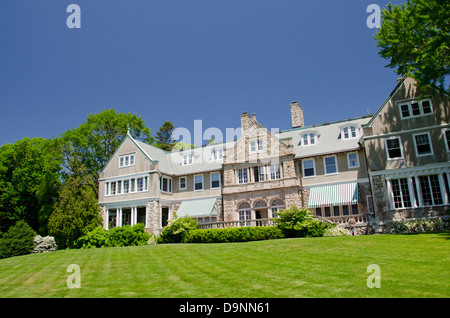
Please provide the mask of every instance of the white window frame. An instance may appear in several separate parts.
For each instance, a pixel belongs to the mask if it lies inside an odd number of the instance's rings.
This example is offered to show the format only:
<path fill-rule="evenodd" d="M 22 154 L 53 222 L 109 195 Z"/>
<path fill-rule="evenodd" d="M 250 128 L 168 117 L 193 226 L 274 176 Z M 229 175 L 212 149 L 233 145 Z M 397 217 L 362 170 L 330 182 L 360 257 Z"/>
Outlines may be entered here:
<path fill-rule="evenodd" d="M 341 140 L 348 140 L 358 138 L 359 134 L 359 130 L 357 126 L 355 125 L 350 125 L 342 128 L 341 133 Z M 346 132 L 347 129 L 347 131 L 348 137 L 345 136 Z M 354 137 L 353 135 L 354 133 Z"/>
<path fill-rule="evenodd" d="M 448 129 L 443 129 L 443 137 L 446 149 L 447 149 L 447 152 L 450 152 L 450 134 L 448 139 L 447 139 L 446 133 L 448 132 L 450 133 L 450 128 L 446 128 Z"/>
<path fill-rule="evenodd" d="M 301 134 L 300 145 L 303 146 L 312 146 L 317 144 L 317 135 L 314 133 L 306 133 L 302 135 Z"/>
<path fill-rule="evenodd" d="M 269 174 L 270 180 L 279 180 L 282 178 L 281 163 L 274 163 L 269 166 Z M 276 167 L 278 167 L 278 169 L 275 168 Z M 277 169 L 278 171 L 278 173 L 277 173 Z M 278 174 L 278 176 L 277 178 L 277 174 Z"/>
<path fill-rule="evenodd" d="M 184 166 L 193 164 L 193 154 L 191 153 L 187 153 L 189 154 L 183 154 L 182 161 L 182 165 Z"/>
<path fill-rule="evenodd" d="M 249 175 L 248 168 L 241 168 L 237 169 L 237 176 L 238 184 L 245 184 L 249 182 Z M 242 171 L 242 179 L 241 181 L 240 171 Z M 244 171 L 246 172 L 244 177 Z M 246 179 L 246 181 L 244 180 Z M 245 176 L 245 179 L 244 178 Z"/>
<path fill-rule="evenodd" d="M 210 188 L 213 189 L 220 189 L 221 187 L 221 177 L 220 172 L 215 172 L 210 174 Z M 218 179 L 219 183 L 218 187 L 213 187 L 213 175 L 217 175 L 219 176 Z"/>
<path fill-rule="evenodd" d="M 130 167 L 135 165 L 135 154 L 127 154 L 125 155 L 119 155 L 119 168 L 121 168 Z"/>
<path fill-rule="evenodd" d="M 160 187 L 160 191 L 166 193 L 172 193 L 172 178 L 164 176 L 161 176 Z M 164 190 L 163 186 L 164 184 L 164 179 L 167 180 L 167 190 Z"/>
<path fill-rule="evenodd" d="M 187 188 L 187 177 L 180 177 L 179 180 L 179 190 L 186 190 Z M 184 181 L 184 186 L 183 188 L 181 182 L 182 178 Z"/>
<path fill-rule="evenodd" d="M 398 107 L 401 119 L 407 119 L 430 115 L 434 114 L 433 104 L 429 98 L 425 98 L 427 99 L 417 100 L 401 101 L 397 102 Z M 430 107 L 431 111 L 430 113 L 424 113 L 423 108 L 423 102 L 424 102 L 427 101 L 430 103 Z M 416 115 L 413 115 L 412 108 L 412 104 L 413 104 L 417 102 L 419 106 L 419 110 L 420 114 Z M 402 110 L 402 106 L 407 106 L 409 115 L 408 116 L 404 116 Z"/>
<path fill-rule="evenodd" d="M 222 160 L 223 158 L 223 148 L 214 148 L 211 153 L 212 160 L 215 161 Z"/>
<path fill-rule="evenodd" d="M 402 141 L 400 136 L 396 136 L 394 137 L 386 138 L 385 141 L 385 146 L 387 159 L 388 161 L 395 160 L 400 160 L 404 159 L 404 154 L 403 150 Z M 398 139 L 399 143 L 400 153 L 401 153 L 401 157 L 398 157 L 390 158 L 389 154 L 388 141 L 388 140 L 392 140 L 394 139 Z"/>
<path fill-rule="evenodd" d="M 352 152 L 347 154 L 347 158 L 348 168 L 351 169 L 359 168 L 360 166 L 359 156 L 358 152 Z M 356 165 L 352 166 L 351 163 L 350 155 L 356 155 Z"/>
<path fill-rule="evenodd" d="M 323 158 L 324 168 L 325 175 L 337 175 L 339 172 L 338 167 L 338 163 L 336 155 L 332 155 L 334 156 L 327 156 Z M 326 159 L 328 158 L 334 158 L 336 170 L 336 172 L 334 172 L 328 173 L 327 170 Z"/>
<path fill-rule="evenodd" d="M 415 148 L 415 152 L 417 157 L 425 156 L 429 156 L 434 154 L 431 138 L 430 133 L 428 132 L 423 132 L 421 133 L 413 134 L 413 140 Z M 420 136 L 423 135 L 427 135 L 430 151 L 429 153 L 419 154 L 417 146 L 416 137 L 416 136 Z"/>
<path fill-rule="evenodd" d="M 203 191 L 204 189 L 204 179 L 203 174 L 197 174 L 199 175 L 194 175 L 193 181 L 194 187 L 194 191 Z M 201 177 L 201 189 L 196 189 L 196 183 L 197 185 L 196 179 L 197 177 Z"/>
<path fill-rule="evenodd" d="M 253 140 L 250 140 L 249 145 L 249 151 L 250 153 L 254 153 L 259 152 L 264 150 L 264 143 L 263 139 L 257 139 Z"/>
<path fill-rule="evenodd" d="M 302 166 L 303 178 L 312 178 L 316 177 L 316 176 L 315 159 L 313 158 L 311 159 L 306 159 L 302 160 Z M 314 174 L 310 176 L 306 176 L 305 173 L 305 163 L 307 161 L 312 161 L 313 165 L 313 167 L 311 168 L 306 168 L 307 169 L 313 169 Z"/>

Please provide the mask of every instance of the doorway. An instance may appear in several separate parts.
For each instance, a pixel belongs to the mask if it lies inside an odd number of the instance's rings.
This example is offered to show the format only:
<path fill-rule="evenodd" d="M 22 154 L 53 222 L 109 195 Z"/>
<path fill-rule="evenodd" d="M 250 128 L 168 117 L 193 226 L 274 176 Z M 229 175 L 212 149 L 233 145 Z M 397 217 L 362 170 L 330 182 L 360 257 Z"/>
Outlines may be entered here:
<path fill-rule="evenodd" d="M 167 207 L 162 207 L 161 210 L 161 226 L 163 227 L 167 226 L 169 217 L 169 208 Z"/>

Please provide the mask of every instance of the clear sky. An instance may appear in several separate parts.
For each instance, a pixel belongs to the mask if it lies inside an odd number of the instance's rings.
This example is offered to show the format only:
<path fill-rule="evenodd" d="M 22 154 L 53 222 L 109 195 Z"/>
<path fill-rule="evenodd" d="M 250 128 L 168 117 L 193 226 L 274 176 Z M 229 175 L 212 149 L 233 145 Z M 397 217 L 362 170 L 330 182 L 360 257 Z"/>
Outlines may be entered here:
<path fill-rule="evenodd" d="M 152 130 L 152 136 L 165 120 L 172 121 L 176 127 L 193 128 L 194 119 L 203 119 L 203 127 L 234 128 L 240 126 L 240 113 L 256 113 L 258 121 L 268 128 L 290 129 L 290 103 L 295 100 L 303 106 L 306 126 L 365 115 L 375 112 L 395 86 L 397 75 L 385 66 L 389 63 L 377 55 L 376 41 L 372 37 L 376 30 L 366 27 L 367 6 L 372 3 L 384 7 L 388 1 L 374 0 L 321 0 L 311 1 L 289 0 L 11 0 L 0 0 L 0 145 L 12 143 L 25 137 L 53 138 L 85 121 L 89 114 L 112 108 L 119 112 L 129 112 L 141 116 Z M 81 29 L 68 29 L 66 7 L 73 2 L 81 7 Z"/>

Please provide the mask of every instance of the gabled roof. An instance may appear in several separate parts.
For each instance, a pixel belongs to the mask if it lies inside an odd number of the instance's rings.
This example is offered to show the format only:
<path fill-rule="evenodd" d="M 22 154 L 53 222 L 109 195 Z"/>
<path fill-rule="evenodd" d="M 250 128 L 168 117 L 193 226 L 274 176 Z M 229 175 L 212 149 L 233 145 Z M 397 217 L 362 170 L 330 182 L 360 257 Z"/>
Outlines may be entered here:
<path fill-rule="evenodd" d="M 369 121 L 371 117 L 367 116 L 361 117 L 349 119 L 318 125 L 307 126 L 283 131 L 279 133 L 279 139 L 292 138 L 292 143 L 294 147 L 295 158 L 304 158 L 343 152 L 352 151 L 360 149 L 359 141 L 362 134 L 362 129 L 360 128 Z M 343 128 L 349 126 L 356 126 L 359 130 L 359 137 L 345 140 L 339 137 Z M 316 141 L 314 145 L 303 146 L 300 144 L 302 137 L 305 133 L 312 133 L 313 131 L 316 135 Z"/>

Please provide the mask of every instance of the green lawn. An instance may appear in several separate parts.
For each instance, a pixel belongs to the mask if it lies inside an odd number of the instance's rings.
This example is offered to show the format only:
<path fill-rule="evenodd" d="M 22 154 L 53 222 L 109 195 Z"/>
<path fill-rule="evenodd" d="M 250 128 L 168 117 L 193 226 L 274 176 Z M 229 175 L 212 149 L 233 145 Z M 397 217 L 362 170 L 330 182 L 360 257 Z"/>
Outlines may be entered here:
<path fill-rule="evenodd" d="M 450 232 L 412 235 L 377 235 L 369 236 L 290 239 L 241 243 L 205 244 L 180 244 L 82 250 L 63 250 L 50 253 L 29 255 L 0 260 L 0 297 L 226 297 L 256 297 L 260 298 L 287 297 L 450 297 Z M 69 289 L 65 283 L 69 275 L 66 271 L 69 264 L 78 264 L 81 269 L 81 288 Z M 371 273 L 366 273 L 369 264 L 379 264 L 381 272 L 381 288 L 368 288 L 366 282 Z"/>

